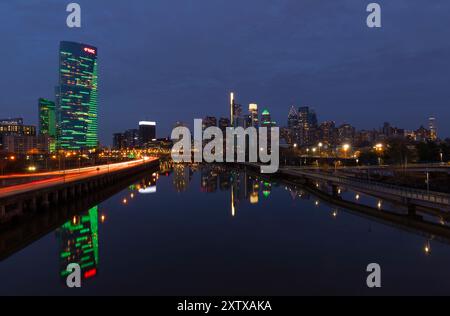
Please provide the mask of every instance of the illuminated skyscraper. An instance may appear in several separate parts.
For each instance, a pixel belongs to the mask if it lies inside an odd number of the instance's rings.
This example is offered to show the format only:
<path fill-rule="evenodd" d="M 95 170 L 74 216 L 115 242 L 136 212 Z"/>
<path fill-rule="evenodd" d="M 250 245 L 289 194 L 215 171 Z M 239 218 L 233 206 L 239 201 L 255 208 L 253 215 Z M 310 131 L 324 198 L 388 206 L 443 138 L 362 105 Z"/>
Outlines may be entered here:
<path fill-rule="evenodd" d="M 430 116 L 429 121 L 430 138 L 432 141 L 436 141 L 438 137 L 437 132 L 436 119 L 435 117 L 431 117 Z"/>
<path fill-rule="evenodd" d="M 230 127 L 231 123 L 230 125 L 230 120 L 227 118 L 223 118 L 222 116 L 219 121 L 218 126 L 224 134 L 225 136 L 226 130 L 229 126 Z"/>
<path fill-rule="evenodd" d="M 203 121 L 202 127 L 203 131 L 210 127 L 217 127 L 217 118 L 215 117 L 208 116 L 204 118 Z"/>
<path fill-rule="evenodd" d="M 97 100 L 98 78 L 97 49 L 92 46 L 79 43 L 69 42 L 60 42 L 59 77 L 59 84 L 56 90 L 57 108 L 57 142 L 60 149 L 76 150 L 94 148 L 98 146 L 98 104 Z"/>
<path fill-rule="evenodd" d="M 56 128 L 56 109 L 55 102 L 42 98 L 40 98 L 38 102 L 39 122 L 39 135 L 48 137 L 49 144 L 49 148 L 50 152 L 54 152 L 56 149 L 56 135 L 57 137 Z"/>
<path fill-rule="evenodd" d="M 42 135 L 47 135 L 51 137 L 56 137 L 56 111 L 55 102 L 46 99 L 40 98 L 38 102 L 39 110 L 39 133 Z"/>
<path fill-rule="evenodd" d="M 268 127 L 268 128 L 272 127 L 272 122 L 270 112 L 266 109 L 262 112 L 261 117 L 261 123 L 262 127 Z"/>
<path fill-rule="evenodd" d="M 242 105 L 236 103 L 235 98 L 235 94 L 232 92 L 230 95 L 230 119 L 231 127 L 236 127 L 240 126 L 243 127 L 244 125 L 244 120 L 242 116 Z"/>
<path fill-rule="evenodd" d="M 230 121 L 232 128 L 234 125 L 234 119 L 235 115 L 234 110 L 235 112 L 235 105 L 234 94 L 232 91 L 230 94 Z"/>
<path fill-rule="evenodd" d="M 299 141 L 301 146 L 308 145 L 313 145 L 316 141 L 316 136 L 318 125 L 317 115 L 316 115 L 315 111 L 306 106 L 304 106 L 299 108 L 298 112 L 299 126 Z"/>
<path fill-rule="evenodd" d="M 141 121 L 140 123 L 139 121 L 139 144 L 141 147 L 145 147 L 151 142 L 156 139 L 156 122 L 145 121 Z"/>
<path fill-rule="evenodd" d="M 249 104 L 249 117 L 251 121 L 251 126 L 257 128 L 258 128 L 259 124 L 258 111 L 258 105 L 256 104 Z"/>

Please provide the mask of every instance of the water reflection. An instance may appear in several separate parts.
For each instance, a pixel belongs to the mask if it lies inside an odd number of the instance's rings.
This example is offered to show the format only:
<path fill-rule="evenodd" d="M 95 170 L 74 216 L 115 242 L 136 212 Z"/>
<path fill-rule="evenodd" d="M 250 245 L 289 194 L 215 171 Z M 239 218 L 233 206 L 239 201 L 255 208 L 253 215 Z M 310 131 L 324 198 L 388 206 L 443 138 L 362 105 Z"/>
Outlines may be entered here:
<path fill-rule="evenodd" d="M 53 256 L 49 266 L 59 263 L 57 268 L 51 270 L 52 275 L 65 281 L 67 264 L 74 263 L 81 265 L 83 279 L 93 279 L 93 289 L 109 290 L 108 283 L 112 280 L 134 286 L 137 281 L 144 290 L 163 287 L 168 283 L 167 290 L 179 286 L 178 279 L 185 278 L 185 284 L 197 284 L 186 276 L 192 276 L 207 288 L 224 284 L 236 273 L 236 278 L 244 278 L 252 273 L 254 267 L 261 267 L 260 274 L 251 275 L 254 283 L 263 274 L 276 283 L 279 279 L 275 271 L 286 271 L 285 279 L 301 274 L 303 269 L 309 269 L 316 273 L 322 273 L 329 267 L 323 263 L 331 258 L 340 264 L 349 264 L 360 259 L 363 261 L 388 255 L 400 262 L 404 245 L 412 246 L 414 255 L 429 260 L 442 255 L 442 245 L 434 240 L 449 242 L 448 218 L 440 214 L 436 224 L 425 221 L 422 217 L 385 211 L 389 202 L 343 187 L 332 190 L 324 183 L 297 184 L 280 179 L 261 176 L 250 171 L 217 165 L 187 165 L 162 162 L 159 171 L 132 179 L 116 191 L 101 200 L 68 213 L 58 212 L 64 219 L 55 221 L 56 225 L 43 229 L 43 221 L 21 227 L 9 235 L 0 235 L 0 250 L 8 247 L 11 254 L 32 244 L 11 247 L 5 244 L 13 240 L 36 241 L 56 229 L 57 244 L 47 243 L 43 246 L 59 252 L 59 259 Z M 233 251 L 233 260 L 240 267 L 250 267 L 244 273 L 237 269 L 219 282 L 207 283 L 214 277 L 202 277 L 206 273 L 220 279 L 220 272 L 228 262 L 220 253 Z M 133 264 L 129 279 L 123 279 L 110 271 L 125 268 Z M 295 293 L 305 279 L 299 281 L 289 294 Z M 399 229 L 386 230 L 380 222 Z M 64 292 L 66 282 L 60 282 L 59 290 Z M 38 232 L 29 236 L 30 226 Z M 27 260 L 37 254 L 30 251 Z M 179 268 L 184 274 L 173 275 Z M 99 247 L 104 255 L 99 260 Z M 118 245 L 128 245 L 124 251 Z M 18 260 L 19 255 L 7 259 Z M 180 261 L 188 268 L 180 268 Z M 252 286 L 250 282 L 238 286 Z M 351 255 L 341 256 L 347 250 Z M 409 232 L 420 234 L 418 238 Z M 370 235 L 365 228 L 368 223 Z M 75 213 L 87 209 L 86 213 Z M 224 294 L 234 294 L 230 290 Z M 281 289 L 284 284 L 277 283 Z M 211 211 L 213 205 L 218 208 Z M 230 281 L 229 288 L 234 289 Z"/>
<path fill-rule="evenodd" d="M 188 166 L 181 164 L 176 164 L 173 169 L 174 173 L 173 178 L 173 184 L 175 188 L 176 192 L 183 192 L 187 190 L 192 179 L 193 171 L 192 171 L 190 166 Z"/>
<path fill-rule="evenodd" d="M 66 277 L 70 273 L 66 269 L 69 264 L 75 263 L 80 265 L 83 279 L 89 279 L 95 277 L 98 271 L 99 257 L 99 247 L 98 224 L 99 215 L 98 212 L 98 206 L 91 208 L 85 215 L 76 215 L 69 221 L 60 227 L 56 232 L 57 237 L 60 243 L 60 274 L 65 284 Z"/>

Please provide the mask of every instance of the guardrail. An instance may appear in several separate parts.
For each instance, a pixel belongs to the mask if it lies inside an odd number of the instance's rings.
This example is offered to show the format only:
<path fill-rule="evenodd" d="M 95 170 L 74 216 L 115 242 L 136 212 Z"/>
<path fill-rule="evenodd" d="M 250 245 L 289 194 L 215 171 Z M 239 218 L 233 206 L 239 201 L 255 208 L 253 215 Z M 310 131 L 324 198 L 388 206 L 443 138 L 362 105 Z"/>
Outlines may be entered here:
<path fill-rule="evenodd" d="M 301 175 L 305 177 L 317 179 L 317 180 L 330 181 L 337 184 L 347 185 L 364 189 L 367 189 L 375 192 L 379 192 L 398 196 L 407 199 L 446 205 L 450 205 L 450 194 L 448 194 L 432 191 L 409 188 L 396 185 L 387 184 L 371 181 L 351 178 L 314 172 L 308 172 L 297 170 L 283 169 L 280 171 L 291 175 Z"/>

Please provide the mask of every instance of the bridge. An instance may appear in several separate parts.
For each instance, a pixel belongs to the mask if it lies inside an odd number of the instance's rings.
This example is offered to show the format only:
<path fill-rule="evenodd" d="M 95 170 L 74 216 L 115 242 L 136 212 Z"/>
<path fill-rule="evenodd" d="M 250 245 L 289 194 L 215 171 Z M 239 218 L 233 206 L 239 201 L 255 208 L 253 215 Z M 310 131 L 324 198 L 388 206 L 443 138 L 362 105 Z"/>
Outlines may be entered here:
<path fill-rule="evenodd" d="M 343 186 L 351 188 L 359 192 L 389 200 L 397 201 L 406 205 L 413 214 L 416 206 L 422 206 L 441 210 L 450 213 L 450 194 L 426 190 L 410 188 L 406 186 L 394 185 L 354 177 L 340 174 L 336 172 L 326 172 L 319 168 L 313 168 L 285 166 L 279 169 L 278 174 L 290 178 L 297 178 L 306 181 L 315 181 L 327 183 L 332 189 L 334 194 L 337 196 L 338 187 Z M 243 165 L 253 168 L 260 168 L 260 164 L 246 163 Z"/>
<path fill-rule="evenodd" d="M 425 203 L 439 205 L 446 207 L 450 207 L 450 194 L 425 190 L 415 189 L 402 186 L 386 184 L 379 182 L 355 178 L 322 172 L 315 172 L 311 171 L 297 170 L 294 168 L 282 168 L 280 172 L 287 175 L 294 176 L 300 176 L 315 180 L 324 181 L 337 185 L 341 185 L 354 188 L 358 190 L 374 194 L 386 195 L 400 198 L 409 203 Z"/>
<path fill-rule="evenodd" d="M 115 181 L 142 171 L 148 168 L 159 165 L 159 158 L 145 158 L 142 159 L 119 163 L 91 167 L 74 169 L 50 173 L 34 174 L 34 177 L 43 176 L 42 180 L 31 181 L 27 183 L 0 188 L 0 223 L 4 223 L 9 221 L 14 218 L 19 217 L 28 211 L 35 211 L 42 208 L 47 208 L 52 204 L 74 200 L 106 186 L 113 184 Z"/>

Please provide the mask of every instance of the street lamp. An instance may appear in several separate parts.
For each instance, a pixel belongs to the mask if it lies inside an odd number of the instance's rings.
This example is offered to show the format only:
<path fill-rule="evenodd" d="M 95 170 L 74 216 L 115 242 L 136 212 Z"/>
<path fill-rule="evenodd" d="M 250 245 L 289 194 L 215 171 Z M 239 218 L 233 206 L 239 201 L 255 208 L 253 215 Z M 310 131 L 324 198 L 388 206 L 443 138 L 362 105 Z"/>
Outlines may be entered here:
<path fill-rule="evenodd" d="M 379 152 L 383 151 L 384 145 L 381 143 L 379 143 L 375 145 L 375 146 L 376 151 L 380 151 Z"/>
<path fill-rule="evenodd" d="M 342 148 L 344 152 L 345 156 L 345 158 L 347 158 L 347 154 L 351 147 L 350 144 L 343 144 Z"/>

